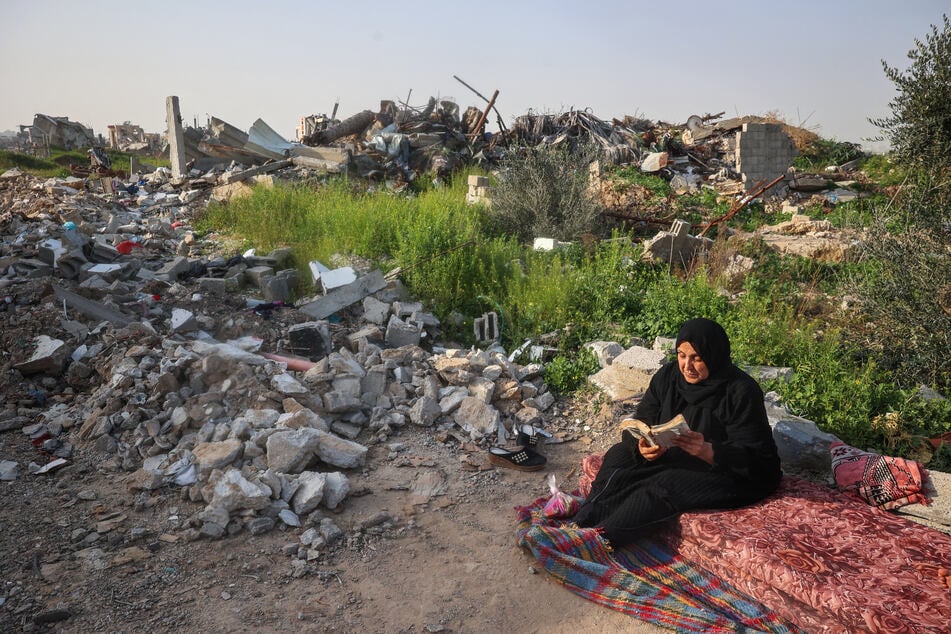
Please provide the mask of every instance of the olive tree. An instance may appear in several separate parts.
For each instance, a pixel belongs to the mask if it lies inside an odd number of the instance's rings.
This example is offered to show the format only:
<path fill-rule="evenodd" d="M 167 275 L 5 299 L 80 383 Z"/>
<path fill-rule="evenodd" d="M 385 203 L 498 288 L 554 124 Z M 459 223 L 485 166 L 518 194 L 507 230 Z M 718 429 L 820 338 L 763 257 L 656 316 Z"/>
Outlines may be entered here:
<path fill-rule="evenodd" d="M 895 158 L 909 169 L 908 178 L 893 200 L 881 210 L 869 231 L 865 252 L 867 266 L 860 280 L 859 293 L 863 300 L 872 347 L 879 350 L 879 359 L 901 385 L 930 384 L 944 391 L 951 389 L 951 359 L 947 352 L 951 347 L 951 28 L 947 16 L 943 16 L 943 27 L 932 26 L 924 41 L 917 40 L 908 55 L 911 62 L 908 70 L 902 71 L 883 62 L 886 75 L 896 86 L 897 96 L 890 102 L 891 116 L 873 122 L 886 132 Z"/>
<path fill-rule="evenodd" d="M 889 140 L 896 158 L 907 164 L 932 169 L 943 170 L 951 166 L 951 28 L 947 15 L 942 15 L 942 27 L 933 25 L 924 41 L 915 39 L 915 47 L 907 53 L 911 64 L 904 71 L 881 60 L 887 78 L 895 85 L 897 94 L 889 104 L 891 116 L 870 121 L 882 129 Z"/>

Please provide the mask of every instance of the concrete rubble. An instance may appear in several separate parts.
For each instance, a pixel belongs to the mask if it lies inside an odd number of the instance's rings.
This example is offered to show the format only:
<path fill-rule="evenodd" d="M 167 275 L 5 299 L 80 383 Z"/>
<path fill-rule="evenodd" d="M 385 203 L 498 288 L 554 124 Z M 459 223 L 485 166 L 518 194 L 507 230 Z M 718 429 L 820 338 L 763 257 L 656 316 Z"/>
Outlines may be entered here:
<path fill-rule="evenodd" d="M 424 427 L 437 441 L 456 445 L 465 452 L 513 438 L 516 424 L 544 426 L 559 413 L 536 364 L 514 364 L 497 344 L 470 351 L 439 346 L 440 321 L 407 295 L 398 279 L 390 280 L 356 263 L 334 269 L 312 262 L 318 295 L 291 305 L 287 290 L 298 285 L 290 251 L 282 248 L 264 255 L 218 256 L 215 243 L 196 238 L 189 221 L 210 197 L 218 177 L 202 173 L 172 186 L 167 169 L 147 176 L 134 194 L 121 186 L 108 194 L 87 181 L 42 180 L 21 173 L 0 177 L 0 312 L 5 349 L 2 377 L 7 401 L 0 415 L 0 432 L 27 434 L 39 451 L 30 465 L 2 459 L 0 478 L 42 477 L 84 452 L 104 471 L 121 474 L 129 496 L 142 501 L 158 490 L 178 489 L 195 510 L 180 517 L 177 527 L 185 539 L 216 538 L 239 533 L 259 534 L 276 528 L 315 529 L 298 551 L 308 558 L 341 535 L 320 513 L 338 507 L 350 496 L 349 472 L 366 469 L 370 446 L 397 444 L 405 425 Z M 273 280 L 287 281 L 277 290 Z"/>

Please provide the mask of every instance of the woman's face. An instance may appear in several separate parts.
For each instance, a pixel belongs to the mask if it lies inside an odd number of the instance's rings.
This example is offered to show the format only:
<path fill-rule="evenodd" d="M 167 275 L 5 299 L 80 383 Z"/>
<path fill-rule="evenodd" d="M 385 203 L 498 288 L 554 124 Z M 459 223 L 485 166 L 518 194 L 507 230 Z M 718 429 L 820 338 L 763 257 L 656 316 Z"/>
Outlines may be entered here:
<path fill-rule="evenodd" d="M 685 380 L 691 384 L 695 384 L 707 379 L 710 375 L 709 369 L 690 342 L 683 341 L 677 349 L 677 353 L 679 368 Z"/>

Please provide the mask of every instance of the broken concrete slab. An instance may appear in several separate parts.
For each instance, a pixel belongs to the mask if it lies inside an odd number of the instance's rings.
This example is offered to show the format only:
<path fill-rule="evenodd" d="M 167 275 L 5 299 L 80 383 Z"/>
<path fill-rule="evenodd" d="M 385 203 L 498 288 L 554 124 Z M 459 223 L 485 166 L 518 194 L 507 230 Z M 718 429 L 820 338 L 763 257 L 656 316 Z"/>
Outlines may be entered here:
<path fill-rule="evenodd" d="M 335 289 L 323 297 L 299 307 L 300 311 L 316 319 L 325 319 L 336 312 L 351 305 L 376 292 L 386 287 L 386 283 L 380 270 L 375 270 L 349 284 Z"/>
<path fill-rule="evenodd" d="M 272 172 L 283 169 L 292 165 L 292 160 L 287 159 L 270 162 L 259 166 L 237 171 L 227 172 L 219 177 L 219 183 L 223 184 L 227 184 L 249 179 L 251 177 Z"/>
<path fill-rule="evenodd" d="M 665 353 L 638 346 L 632 346 L 613 359 L 611 364 L 587 378 L 591 383 L 602 390 L 614 401 L 626 400 L 641 396 L 646 390 L 651 379 L 667 360 Z"/>
<path fill-rule="evenodd" d="M 351 284 L 357 280 L 357 275 L 355 270 L 350 266 L 324 271 L 320 275 L 319 280 L 322 288 L 325 295 L 334 290 Z"/>
<path fill-rule="evenodd" d="M 39 335 L 34 341 L 36 347 L 30 359 L 12 366 L 22 374 L 27 375 L 41 373 L 56 375 L 61 374 L 67 359 L 71 351 L 62 340 L 52 338 L 46 335 Z"/>
<path fill-rule="evenodd" d="M 644 254 L 644 259 L 650 259 L 684 267 L 699 253 L 708 249 L 712 246 L 712 240 L 706 237 L 690 235 L 690 223 L 678 219 L 673 222 L 670 230 L 660 232 L 652 238 L 643 242 Z"/>

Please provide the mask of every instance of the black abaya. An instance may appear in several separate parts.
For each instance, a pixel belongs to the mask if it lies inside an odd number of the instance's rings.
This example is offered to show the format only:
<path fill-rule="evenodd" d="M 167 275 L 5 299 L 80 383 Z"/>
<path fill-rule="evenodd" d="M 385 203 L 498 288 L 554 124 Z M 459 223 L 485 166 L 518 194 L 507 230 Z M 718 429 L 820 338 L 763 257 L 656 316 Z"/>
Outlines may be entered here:
<path fill-rule="evenodd" d="M 681 329 L 676 345 L 689 340 L 711 371 L 710 376 L 698 384 L 687 384 L 676 361 L 668 363 L 652 379 L 647 392 L 637 408 L 636 417 L 650 424 L 662 423 L 682 412 L 692 430 L 701 432 L 713 448 L 714 461 L 712 465 L 675 447 L 668 449 L 659 459 L 648 461 L 640 455 L 635 438 L 628 435 L 609 449 L 587 499 L 573 520 L 580 526 L 599 526 L 609 541 L 617 547 L 628 543 L 645 531 L 688 510 L 707 508 L 736 508 L 762 499 L 775 489 L 781 476 L 780 463 L 763 402 L 763 394 L 756 381 L 730 363 L 729 341 L 719 325 L 708 320 L 691 320 Z"/>

